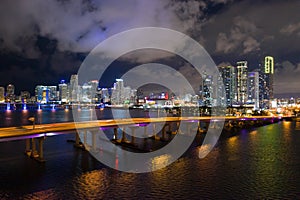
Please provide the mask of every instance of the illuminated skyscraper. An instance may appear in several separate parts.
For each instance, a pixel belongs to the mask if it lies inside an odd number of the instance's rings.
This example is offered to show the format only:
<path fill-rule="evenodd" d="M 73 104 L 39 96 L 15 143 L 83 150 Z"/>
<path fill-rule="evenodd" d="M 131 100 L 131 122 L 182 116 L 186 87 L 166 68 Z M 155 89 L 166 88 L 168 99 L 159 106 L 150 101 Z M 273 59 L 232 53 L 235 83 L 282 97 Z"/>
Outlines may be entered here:
<path fill-rule="evenodd" d="M 213 85 L 213 76 L 209 75 L 207 75 L 204 71 L 204 74 L 202 76 L 202 83 L 200 87 L 200 92 L 203 102 L 203 106 L 211 107 L 213 104 L 213 94 L 214 90 Z"/>
<path fill-rule="evenodd" d="M 57 97 L 57 86 L 47 86 L 47 87 L 49 91 L 49 101 L 53 101 L 58 100 Z"/>
<path fill-rule="evenodd" d="M 115 81 L 114 85 L 112 89 L 112 99 L 111 97 L 112 104 L 123 104 L 125 99 L 124 96 L 124 84 L 123 79 L 116 79 L 116 83 Z"/>
<path fill-rule="evenodd" d="M 14 102 L 15 98 L 15 93 L 14 95 L 15 89 L 14 85 L 10 84 L 7 86 L 6 93 L 6 101 L 9 102 Z"/>
<path fill-rule="evenodd" d="M 70 100 L 73 102 L 77 102 L 79 98 L 79 93 L 78 80 L 78 76 L 77 74 L 73 74 L 72 76 L 71 74 L 70 83 L 69 93 L 70 95 Z"/>
<path fill-rule="evenodd" d="M 107 88 L 102 88 L 101 91 L 101 96 L 103 103 L 109 102 L 110 100 L 110 96 L 109 92 Z"/>
<path fill-rule="evenodd" d="M 49 101 L 55 101 L 57 98 L 57 86 L 49 86 L 38 85 L 35 89 L 35 93 L 36 101 L 40 103 L 49 103 Z"/>
<path fill-rule="evenodd" d="M 24 103 L 26 103 L 30 101 L 30 97 L 31 97 L 30 93 L 27 91 L 21 91 L 20 93 L 21 101 Z"/>
<path fill-rule="evenodd" d="M 88 103 L 92 103 L 92 86 L 90 84 L 86 83 L 84 83 L 82 87 L 82 89 L 81 94 L 82 94 L 81 98 L 81 102 Z"/>
<path fill-rule="evenodd" d="M 265 100 L 269 100 L 274 98 L 273 90 L 274 72 L 274 58 L 271 56 L 266 56 L 264 60 L 263 68 L 262 73 L 263 71 L 263 77 L 265 81 L 265 83 L 264 98 Z"/>
<path fill-rule="evenodd" d="M 68 94 L 69 93 L 68 90 L 68 86 L 63 79 L 59 85 L 58 84 L 59 88 L 59 100 L 63 103 L 67 103 L 69 101 Z"/>
<path fill-rule="evenodd" d="M 254 104 L 254 108 L 257 109 L 259 108 L 259 72 L 255 71 L 256 72 L 249 72 L 248 75 L 248 102 L 252 104 Z"/>
<path fill-rule="evenodd" d="M 98 92 L 99 82 L 98 80 L 92 80 L 88 82 L 88 85 L 92 86 L 91 87 L 91 98 L 93 103 L 98 102 L 98 94 L 97 96 Z"/>
<path fill-rule="evenodd" d="M 245 104 L 247 101 L 248 92 L 247 91 L 247 84 L 248 72 L 247 61 L 239 61 L 241 62 L 237 62 L 237 102 L 241 104 Z"/>
<path fill-rule="evenodd" d="M 226 97 L 226 105 L 228 106 L 232 106 L 236 101 L 236 68 L 232 66 L 222 66 L 218 68 L 220 72 L 221 73 L 225 89 Z"/>

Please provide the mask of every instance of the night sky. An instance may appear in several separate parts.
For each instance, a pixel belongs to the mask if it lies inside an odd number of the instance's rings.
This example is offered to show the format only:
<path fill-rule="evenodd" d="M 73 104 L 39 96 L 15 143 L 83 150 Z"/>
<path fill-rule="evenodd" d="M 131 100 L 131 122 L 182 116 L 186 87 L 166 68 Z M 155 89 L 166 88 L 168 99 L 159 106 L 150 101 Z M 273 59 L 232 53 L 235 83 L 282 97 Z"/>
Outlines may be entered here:
<path fill-rule="evenodd" d="M 275 79 L 275 94 L 280 95 L 300 94 L 300 0 L 208 0 L 190 1 L 168 0 L 111 0 L 107 1 L 79 0 L 25 0 L 2 0 L 0 6 L 0 86 L 5 86 L 12 82 L 15 86 L 17 91 L 26 90 L 33 91 L 36 84 L 55 85 L 62 79 L 69 80 L 71 74 L 76 73 L 85 57 L 98 43 L 115 34 L 133 28 L 151 26 L 168 28 L 176 30 L 188 35 L 205 47 L 217 65 L 228 64 L 234 65 L 238 60 L 248 60 L 250 71 L 256 68 L 266 54 L 274 57 L 276 70 Z M 155 60 L 160 60 L 164 63 L 171 63 L 177 60 L 168 54 L 160 54 L 147 52 L 137 60 L 136 56 L 141 54 L 131 54 L 116 62 L 115 65 L 125 65 L 133 61 L 137 63 L 145 63 Z M 108 86 L 111 82 L 109 78 L 99 85 Z M 116 72 L 111 72 L 111 79 L 118 78 Z"/>

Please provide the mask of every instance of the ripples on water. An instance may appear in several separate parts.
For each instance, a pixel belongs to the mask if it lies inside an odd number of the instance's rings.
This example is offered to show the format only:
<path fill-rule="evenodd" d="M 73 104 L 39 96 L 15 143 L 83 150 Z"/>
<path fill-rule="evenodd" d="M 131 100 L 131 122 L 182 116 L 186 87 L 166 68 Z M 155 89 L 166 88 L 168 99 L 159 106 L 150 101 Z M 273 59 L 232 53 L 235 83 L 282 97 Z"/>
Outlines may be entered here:
<path fill-rule="evenodd" d="M 235 136 L 221 138 L 215 148 L 203 159 L 198 159 L 199 144 L 204 135 L 198 135 L 191 147 L 181 158 L 169 166 L 160 170 L 151 173 L 137 174 L 119 172 L 106 167 L 90 156 L 88 152 L 73 148 L 73 144 L 65 141 L 74 137 L 70 135 L 55 136 L 47 138 L 45 142 L 45 156 L 48 161 L 44 164 L 40 164 L 22 155 L 24 148 L 24 141 L 5 142 L 0 144 L 0 199 L 126 199 L 262 199 L 300 199 L 300 193 L 299 187 L 300 183 L 300 122 L 283 122 L 258 128 L 254 130 L 243 130 Z"/>

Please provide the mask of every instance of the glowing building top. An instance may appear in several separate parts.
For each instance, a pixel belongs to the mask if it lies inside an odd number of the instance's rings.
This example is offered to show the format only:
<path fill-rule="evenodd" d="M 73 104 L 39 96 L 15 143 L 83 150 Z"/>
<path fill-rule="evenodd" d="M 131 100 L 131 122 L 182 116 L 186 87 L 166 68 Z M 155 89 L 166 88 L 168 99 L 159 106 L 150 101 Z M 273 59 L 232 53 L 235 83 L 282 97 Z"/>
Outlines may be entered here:
<path fill-rule="evenodd" d="M 264 73 L 269 74 L 274 74 L 274 58 L 271 56 L 267 56 L 265 57 L 264 68 Z"/>

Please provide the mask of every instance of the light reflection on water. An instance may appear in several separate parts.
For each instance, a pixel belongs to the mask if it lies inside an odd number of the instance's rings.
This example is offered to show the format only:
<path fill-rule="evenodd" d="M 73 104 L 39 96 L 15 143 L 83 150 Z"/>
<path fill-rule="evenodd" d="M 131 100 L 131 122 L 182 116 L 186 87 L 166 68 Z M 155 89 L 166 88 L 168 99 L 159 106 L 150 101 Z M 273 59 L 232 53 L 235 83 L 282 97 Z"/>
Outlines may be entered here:
<path fill-rule="evenodd" d="M 0 144 L 0 199 L 122 199 L 214 199 L 219 198 L 224 199 L 228 198 L 233 199 L 272 199 L 277 198 L 296 199 L 300 195 L 298 187 L 300 183 L 300 140 L 297 122 L 280 122 L 280 123 L 262 127 L 252 130 L 244 130 L 232 137 L 222 137 L 212 151 L 203 159 L 198 159 L 199 147 L 204 135 L 198 135 L 191 148 L 179 159 L 167 167 L 151 173 L 137 174 L 119 172 L 105 166 L 90 156 L 88 152 L 73 148 L 73 143 L 66 143 L 67 139 L 74 139 L 72 134 L 47 138 L 45 142 L 45 155 L 47 162 L 43 165 L 23 156 L 24 146 L 24 141 L 9 142 Z M 12 125 L 13 121 L 17 125 L 25 123 L 27 118 L 36 113 L 43 124 L 55 121 L 72 121 L 72 112 L 56 111 L 55 113 L 47 112 L 32 113 L 28 111 L 27 113 L 5 112 L 0 114 L 2 126 Z M 167 154 L 156 158 L 151 163 L 154 169 L 159 168 L 159 166 L 170 159 Z M 110 117 L 102 113 L 97 116 Z M 119 158 L 114 161 L 117 166 Z"/>

